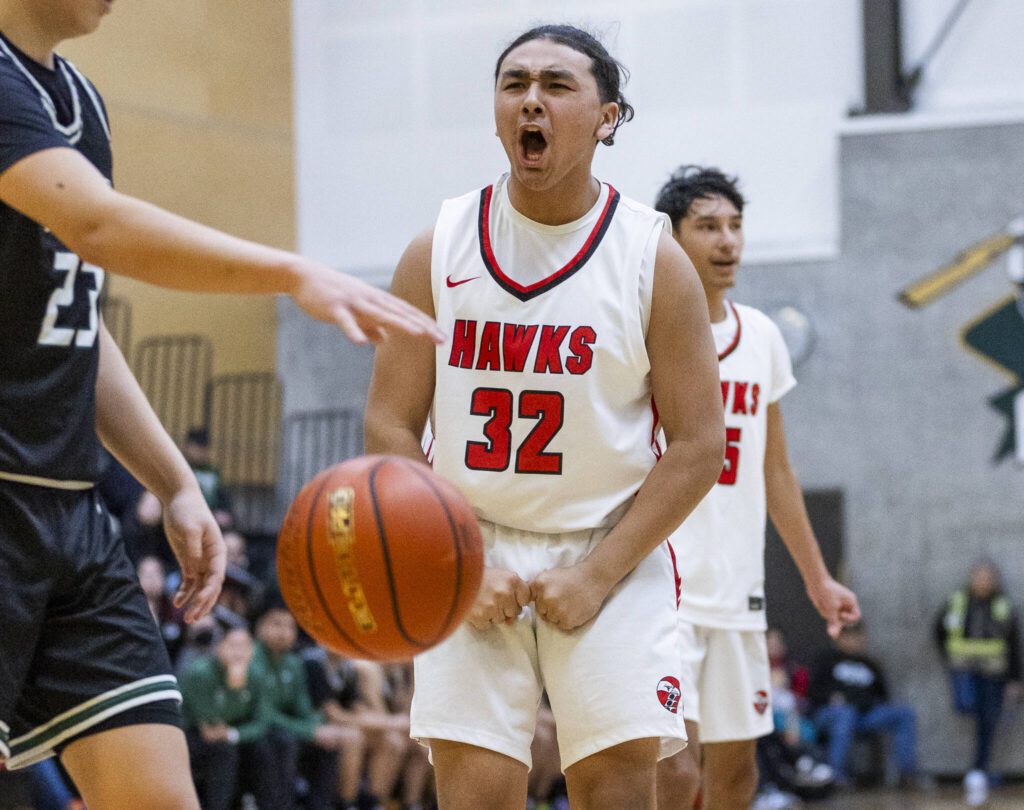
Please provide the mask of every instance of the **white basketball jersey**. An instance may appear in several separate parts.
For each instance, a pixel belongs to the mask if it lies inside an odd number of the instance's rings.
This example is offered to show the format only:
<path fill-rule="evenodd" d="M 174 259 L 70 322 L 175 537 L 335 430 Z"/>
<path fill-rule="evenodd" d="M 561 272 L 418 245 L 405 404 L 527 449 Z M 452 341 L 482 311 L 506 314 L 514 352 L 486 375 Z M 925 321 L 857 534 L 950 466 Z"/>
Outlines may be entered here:
<path fill-rule="evenodd" d="M 666 217 L 603 184 L 597 204 L 583 218 L 565 225 L 546 226 L 527 219 L 511 207 L 504 175 L 492 186 L 443 203 L 433 234 L 432 283 L 436 320 L 451 339 L 437 349 L 435 391 L 432 412 L 433 468 L 461 489 L 482 519 L 535 532 L 560 533 L 607 525 L 616 510 L 635 494 L 657 459 L 656 424 L 645 341 L 655 258 L 660 234 L 670 226 Z"/>
<path fill-rule="evenodd" d="M 727 319 L 711 325 L 719 356 L 726 431 L 725 465 L 718 482 L 670 539 L 681 581 L 680 616 L 686 621 L 705 626 L 745 630 L 760 630 L 766 627 L 764 589 L 764 549 L 766 522 L 766 498 L 764 465 L 767 431 L 767 408 L 796 385 L 788 352 L 778 327 L 760 310 L 726 301 Z"/>

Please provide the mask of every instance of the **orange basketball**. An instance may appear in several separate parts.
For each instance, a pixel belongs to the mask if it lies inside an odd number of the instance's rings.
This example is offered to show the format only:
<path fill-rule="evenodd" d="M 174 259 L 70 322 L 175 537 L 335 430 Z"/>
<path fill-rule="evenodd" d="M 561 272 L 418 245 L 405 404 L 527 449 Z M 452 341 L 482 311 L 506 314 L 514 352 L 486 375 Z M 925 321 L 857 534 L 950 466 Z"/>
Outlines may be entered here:
<path fill-rule="evenodd" d="M 284 598 L 300 625 L 322 645 L 349 657 L 387 661 L 408 659 L 440 642 L 455 630 L 476 597 L 483 571 L 483 548 L 476 517 L 463 495 L 424 465 L 400 457 L 379 455 L 355 458 L 322 471 L 302 489 L 288 510 L 279 535 L 277 551 L 278 576 Z"/>

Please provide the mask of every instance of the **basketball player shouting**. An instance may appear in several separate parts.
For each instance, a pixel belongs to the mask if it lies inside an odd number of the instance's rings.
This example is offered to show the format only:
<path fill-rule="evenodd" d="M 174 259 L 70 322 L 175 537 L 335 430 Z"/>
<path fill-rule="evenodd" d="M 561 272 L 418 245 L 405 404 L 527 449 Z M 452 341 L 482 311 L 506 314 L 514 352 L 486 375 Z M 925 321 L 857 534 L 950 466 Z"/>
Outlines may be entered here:
<path fill-rule="evenodd" d="M 799 569 L 812 602 L 828 624 L 829 634 L 836 636 L 843 625 L 859 619 L 857 597 L 828 574 L 807 516 L 798 480 L 790 467 L 779 401 L 796 383 L 782 336 L 772 321 L 760 311 L 728 300 L 743 250 L 743 199 L 734 181 L 715 169 L 685 166 L 659 192 L 656 208 L 671 217 L 675 237 L 693 261 L 706 294 L 719 360 L 726 429 L 726 462 L 716 485 L 670 540 L 682 581 L 680 609 L 683 662 L 682 699 L 690 748 L 659 766 L 659 807 L 691 808 L 700 783 L 700 761 L 703 752 L 705 808 L 719 810 L 748 807 L 757 787 L 756 738 L 771 732 L 769 669 L 765 638 L 764 551 L 766 509 Z"/>
<path fill-rule="evenodd" d="M 0 0 L 0 758 L 14 769 L 58 753 L 91 808 L 197 808 L 177 706 L 180 696 L 163 644 L 125 551 L 109 534 L 107 514 L 92 485 L 99 474 L 101 440 L 164 505 L 165 530 L 182 568 L 183 582 L 175 601 L 192 621 L 212 608 L 224 577 L 225 547 L 190 468 L 160 425 L 99 317 L 97 306 L 105 269 L 181 290 L 291 294 L 310 315 L 339 324 L 354 341 L 379 340 L 386 330 L 435 335 L 430 319 L 407 304 L 298 256 L 232 238 L 113 191 L 108 120 L 96 88 L 53 50 L 62 40 L 94 31 L 113 4 L 108 0 Z"/>
<path fill-rule="evenodd" d="M 620 66 L 592 36 L 569 26 L 542 26 L 520 35 L 496 61 L 494 100 L 496 129 L 511 166 L 493 185 L 444 203 L 433 230 L 412 241 L 397 268 L 392 291 L 437 318 L 451 342 L 435 352 L 402 339 L 378 350 L 366 416 L 367 449 L 423 458 L 419 440 L 429 413 L 434 437 L 434 468 L 466 493 L 482 522 L 487 567 L 480 596 L 464 625 L 444 644 L 417 657 L 411 735 L 430 744 L 443 810 L 524 808 L 535 716 L 543 688 L 549 693 L 571 803 L 576 808 L 654 807 L 656 759 L 680 749 L 684 740 L 678 709 L 675 591 L 670 558 L 663 541 L 707 491 L 721 469 L 723 428 L 716 365 L 705 302 L 690 263 L 669 235 L 667 219 L 590 175 L 595 150 L 632 114 L 620 91 Z M 659 414 L 669 441 L 659 464 L 651 441 Z"/>

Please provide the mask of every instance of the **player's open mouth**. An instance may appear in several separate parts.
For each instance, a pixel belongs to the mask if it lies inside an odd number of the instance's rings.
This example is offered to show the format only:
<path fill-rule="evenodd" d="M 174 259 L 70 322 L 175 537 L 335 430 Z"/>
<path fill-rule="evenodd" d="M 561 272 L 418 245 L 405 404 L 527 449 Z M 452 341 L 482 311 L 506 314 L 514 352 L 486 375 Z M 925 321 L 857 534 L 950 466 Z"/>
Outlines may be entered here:
<path fill-rule="evenodd" d="M 547 141 L 543 133 L 536 129 L 524 129 L 520 134 L 520 141 L 519 139 L 521 157 L 526 164 L 535 164 L 539 163 L 547 147 Z"/>

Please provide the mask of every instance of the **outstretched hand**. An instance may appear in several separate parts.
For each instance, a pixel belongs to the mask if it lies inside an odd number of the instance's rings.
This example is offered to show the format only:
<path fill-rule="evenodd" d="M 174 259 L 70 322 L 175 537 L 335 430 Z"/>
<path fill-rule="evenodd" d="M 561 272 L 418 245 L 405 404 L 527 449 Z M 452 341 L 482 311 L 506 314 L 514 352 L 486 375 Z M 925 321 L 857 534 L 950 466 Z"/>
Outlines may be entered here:
<path fill-rule="evenodd" d="M 164 528 L 169 543 L 181 568 L 182 582 L 174 598 L 174 606 L 185 611 L 185 621 L 191 623 L 209 613 L 218 599 L 224 579 L 226 563 L 226 548 L 219 528 L 198 486 L 191 486 L 178 491 L 164 506 Z"/>
<path fill-rule="evenodd" d="M 857 597 L 852 591 L 839 583 L 831 577 L 826 577 L 822 583 L 813 589 L 808 588 L 808 595 L 820 615 L 825 619 L 829 636 L 837 639 L 844 626 L 856 623 L 862 617 Z"/>
<path fill-rule="evenodd" d="M 355 277 L 323 266 L 310 263 L 297 286 L 292 292 L 292 297 L 305 312 L 315 319 L 337 325 L 356 344 L 376 343 L 387 339 L 390 333 L 400 332 L 416 338 L 427 339 L 439 344 L 443 342 L 444 336 L 432 319 L 414 306 Z"/>

